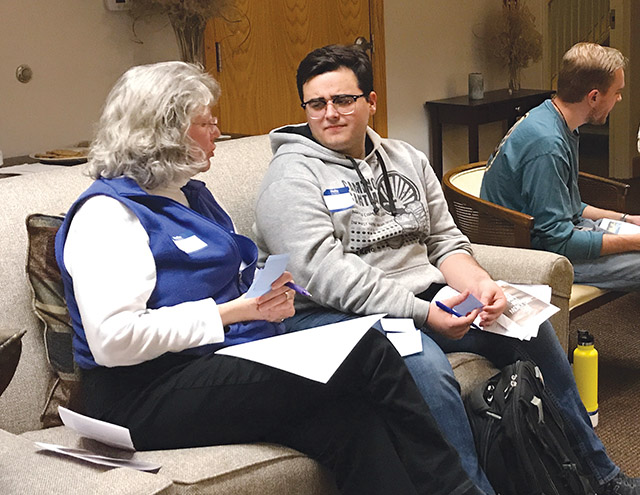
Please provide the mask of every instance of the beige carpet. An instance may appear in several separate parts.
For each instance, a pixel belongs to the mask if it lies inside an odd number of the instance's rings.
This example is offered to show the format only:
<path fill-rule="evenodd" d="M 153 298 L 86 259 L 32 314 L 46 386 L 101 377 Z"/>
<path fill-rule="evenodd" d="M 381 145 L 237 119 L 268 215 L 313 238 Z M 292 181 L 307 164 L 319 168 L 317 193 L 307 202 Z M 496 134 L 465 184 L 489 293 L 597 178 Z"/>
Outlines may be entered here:
<path fill-rule="evenodd" d="M 570 348 L 575 348 L 578 329 L 588 330 L 595 336 L 595 346 L 599 353 L 599 425 L 596 430 L 612 458 L 629 476 L 640 477 L 640 294 L 632 293 L 578 318 L 571 323 Z"/>

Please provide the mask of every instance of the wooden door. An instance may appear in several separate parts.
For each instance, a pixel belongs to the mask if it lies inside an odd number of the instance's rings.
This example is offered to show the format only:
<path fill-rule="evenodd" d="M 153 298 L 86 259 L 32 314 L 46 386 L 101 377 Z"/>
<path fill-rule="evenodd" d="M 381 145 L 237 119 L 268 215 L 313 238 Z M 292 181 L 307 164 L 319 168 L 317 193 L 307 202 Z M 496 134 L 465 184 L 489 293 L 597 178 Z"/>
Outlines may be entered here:
<path fill-rule="evenodd" d="M 254 135 L 266 133 L 277 126 L 305 121 L 305 115 L 300 105 L 295 79 L 297 66 L 307 53 L 316 48 L 332 43 L 351 44 L 360 36 L 373 40 L 374 87 L 378 95 L 378 111 L 372 124 L 380 134 L 386 135 L 386 96 L 384 62 L 384 44 L 382 10 L 382 0 L 237 0 L 235 9 L 224 18 L 209 21 L 205 36 L 205 57 L 207 70 L 220 82 L 223 93 L 219 105 L 218 114 L 223 132 Z"/>

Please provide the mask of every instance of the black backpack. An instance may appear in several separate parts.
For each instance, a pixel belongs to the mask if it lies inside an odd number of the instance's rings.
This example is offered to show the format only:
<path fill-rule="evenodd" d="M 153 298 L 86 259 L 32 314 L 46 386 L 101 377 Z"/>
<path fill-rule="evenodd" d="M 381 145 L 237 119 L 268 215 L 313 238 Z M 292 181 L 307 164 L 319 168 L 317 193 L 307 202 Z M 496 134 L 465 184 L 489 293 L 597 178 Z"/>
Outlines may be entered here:
<path fill-rule="evenodd" d="M 505 368 L 486 382 L 483 386 L 474 390 L 465 400 L 465 405 L 473 433 L 480 464 L 497 493 L 504 495 L 582 495 L 595 493 L 566 436 L 562 420 L 556 408 L 548 398 L 540 370 L 534 363 L 527 361 L 518 361 Z"/>

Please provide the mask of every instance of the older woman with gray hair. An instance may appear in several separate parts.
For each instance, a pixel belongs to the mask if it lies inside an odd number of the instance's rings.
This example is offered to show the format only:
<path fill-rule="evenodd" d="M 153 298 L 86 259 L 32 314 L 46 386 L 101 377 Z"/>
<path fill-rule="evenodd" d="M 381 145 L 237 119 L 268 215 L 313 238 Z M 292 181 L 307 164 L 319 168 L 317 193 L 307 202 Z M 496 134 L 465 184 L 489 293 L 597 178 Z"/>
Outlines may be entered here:
<path fill-rule="evenodd" d="M 441 434 L 400 356 L 382 334 L 370 329 L 326 385 L 251 361 L 213 353 L 219 348 L 283 333 L 282 319 L 294 314 L 288 272 L 275 281 L 268 293 L 255 299 L 243 296 L 253 279 L 258 250 L 251 240 L 236 233 L 231 220 L 204 184 L 191 177 L 209 168 L 219 131 L 212 109 L 220 93 L 217 82 L 199 67 L 178 61 L 131 68 L 118 81 L 107 98 L 90 156 L 90 172 L 95 180 L 71 207 L 56 238 L 56 257 L 61 270 L 74 331 L 74 357 L 81 370 L 88 415 L 129 428 L 137 450 L 164 449 L 247 442 L 273 442 L 295 448 L 324 464 L 334 473 L 338 487 L 344 494 L 480 494 L 462 468 L 457 454 Z"/>

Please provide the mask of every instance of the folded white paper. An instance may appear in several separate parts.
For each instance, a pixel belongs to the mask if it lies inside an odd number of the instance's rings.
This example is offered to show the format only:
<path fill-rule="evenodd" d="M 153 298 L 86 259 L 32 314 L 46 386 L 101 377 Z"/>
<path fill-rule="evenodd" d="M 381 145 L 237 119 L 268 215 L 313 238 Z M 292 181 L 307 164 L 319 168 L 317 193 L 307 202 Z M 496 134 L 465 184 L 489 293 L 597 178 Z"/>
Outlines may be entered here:
<path fill-rule="evenodd" d="M 370 328 L 385 315 L 379 314 L 344 321 L 301 331 L 285 334 L 223 348 L 215 352 L 218 354 L 238 357 L 260 363 L 308 378 L 326 384 L 331 377 L 369 328 Z"/>
<path fill-rule="evenodd" d="M 423 348 L 422 343 L 421 332 L 415 328 L 412 318 L 381 318 L 381 325 L 387 337 L 402 357 L 404 357 L 422 352 Z"/>
<path fill-rule="evenodd" d="M 84 449 L 70 448 L 59 445 L 40 442 L 35 442 L 36 445 L 42 449 L 54 452 L 86 461 L 96 464 L 112 467 L 125 467 L 142 471 L 151 472 L 157 472 L 162 466 L 158 464 L 151 463 L 129 459 L 123 459 L 110 456 L 106 456 L 98 455 L 90 451 Z"/>
<path fill-rule="evenodd" d="M 59 405 L 58 410 L 59 414 L 64 424 L 83 436 L 99 441 L 107 445 L 126 450 L 135 451 L 135 449 L 128 429 L 121 426 L 102 421 L 89 417 L 80 414 L 63 407 Z"/>

